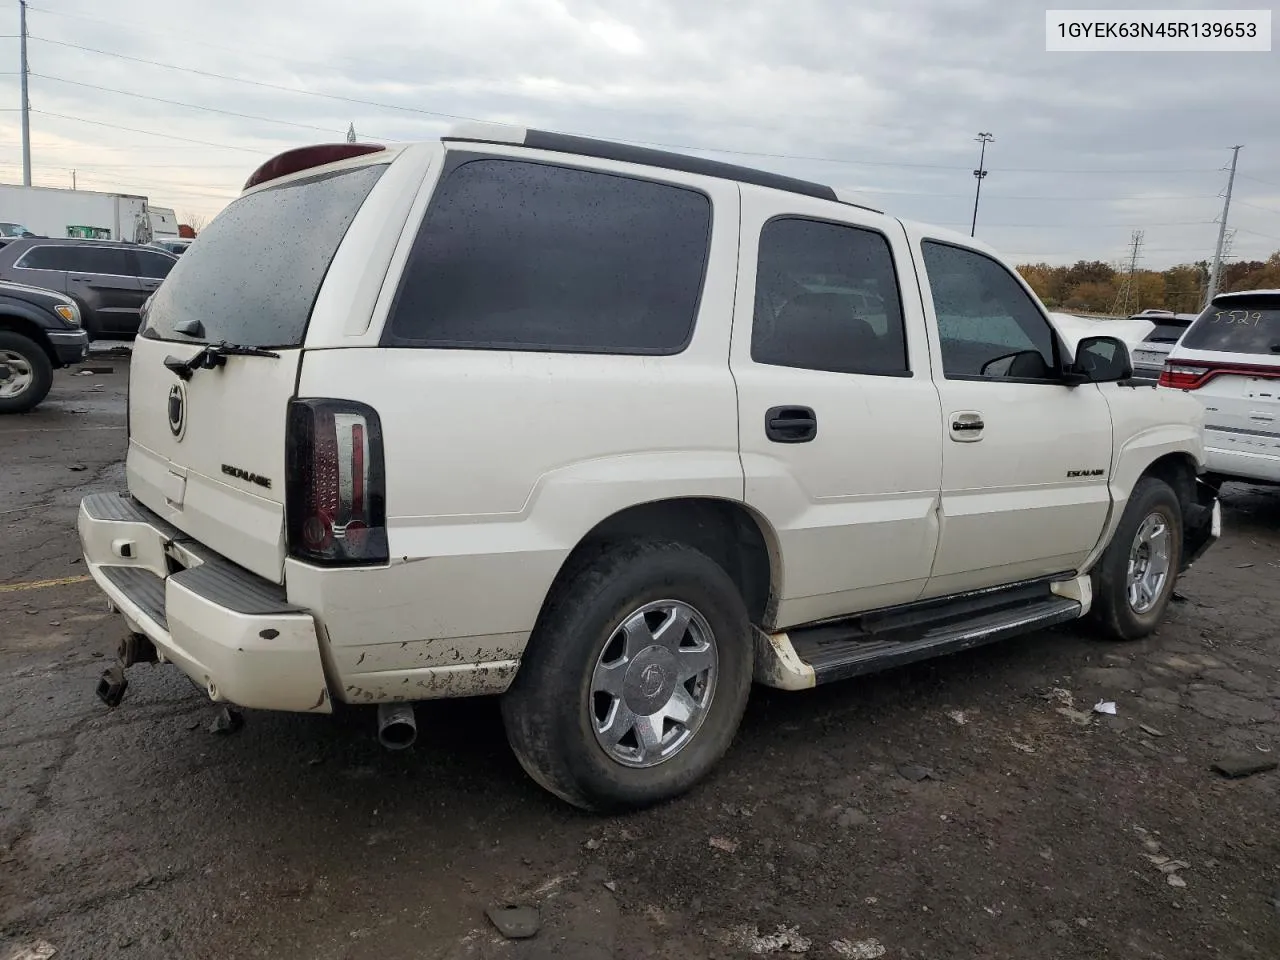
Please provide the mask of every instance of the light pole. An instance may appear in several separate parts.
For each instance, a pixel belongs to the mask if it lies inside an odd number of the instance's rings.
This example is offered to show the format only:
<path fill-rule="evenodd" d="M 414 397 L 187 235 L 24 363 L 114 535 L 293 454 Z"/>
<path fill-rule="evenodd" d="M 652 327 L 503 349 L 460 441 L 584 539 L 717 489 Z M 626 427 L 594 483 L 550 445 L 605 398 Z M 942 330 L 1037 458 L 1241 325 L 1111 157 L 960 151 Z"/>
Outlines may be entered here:
<path fill-rule="evenodd" d="M 986 144 L 995 140 L 991 133 L 980 132 L 975 141 L 980 142 L 981 146 L 979 167 L 972 172 L 977 182 L 971 230 L 971 238 L 976 233 L 976 221 L 982 181 L 987 174 L 984 165 Z"/>

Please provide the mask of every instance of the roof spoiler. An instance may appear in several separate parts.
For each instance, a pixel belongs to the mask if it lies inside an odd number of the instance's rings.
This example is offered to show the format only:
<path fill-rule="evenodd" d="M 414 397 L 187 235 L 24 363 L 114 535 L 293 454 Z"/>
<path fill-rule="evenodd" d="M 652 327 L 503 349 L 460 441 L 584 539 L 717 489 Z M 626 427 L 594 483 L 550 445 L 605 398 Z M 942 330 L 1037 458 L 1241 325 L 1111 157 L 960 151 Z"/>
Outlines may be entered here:
<path fill-rule="evenodd" d="M 384 145 L 353 143 L 336 144 L 321 144 L 296 148 L 280 154 L 264 163 L 251 174 L 242 189 L 246 191 L 261 184 L 308 169 L 335 162 L 386 150 Z"/>

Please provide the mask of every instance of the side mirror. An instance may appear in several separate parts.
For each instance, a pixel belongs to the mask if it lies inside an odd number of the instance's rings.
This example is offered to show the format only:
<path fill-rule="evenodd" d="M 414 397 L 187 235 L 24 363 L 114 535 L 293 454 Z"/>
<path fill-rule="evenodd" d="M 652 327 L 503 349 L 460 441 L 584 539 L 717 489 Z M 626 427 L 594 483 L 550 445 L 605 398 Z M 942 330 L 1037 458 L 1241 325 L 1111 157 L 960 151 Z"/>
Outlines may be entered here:
<path fill-rule="evenodd" d="M 1083 337 L 1077 344 L 1074 363 L 1066 370 L 1068 384 L 1114 382 L 1130 379 L 1133 375 L 1132 361 L 1126 344 L 1118 338 L 1106 336 Z"/>

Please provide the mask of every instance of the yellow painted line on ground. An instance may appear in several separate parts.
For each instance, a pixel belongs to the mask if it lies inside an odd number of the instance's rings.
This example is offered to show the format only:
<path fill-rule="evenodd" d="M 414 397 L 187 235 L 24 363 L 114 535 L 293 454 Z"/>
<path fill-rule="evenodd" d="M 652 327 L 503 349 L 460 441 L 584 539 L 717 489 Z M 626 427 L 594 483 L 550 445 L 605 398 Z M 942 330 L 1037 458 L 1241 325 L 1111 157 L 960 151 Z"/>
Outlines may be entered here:
<path fill-rule="evenodd" d="M 78 576 L 0 585 L 0 594 L 82 583 L 92 580 L 90 575 Z"/>

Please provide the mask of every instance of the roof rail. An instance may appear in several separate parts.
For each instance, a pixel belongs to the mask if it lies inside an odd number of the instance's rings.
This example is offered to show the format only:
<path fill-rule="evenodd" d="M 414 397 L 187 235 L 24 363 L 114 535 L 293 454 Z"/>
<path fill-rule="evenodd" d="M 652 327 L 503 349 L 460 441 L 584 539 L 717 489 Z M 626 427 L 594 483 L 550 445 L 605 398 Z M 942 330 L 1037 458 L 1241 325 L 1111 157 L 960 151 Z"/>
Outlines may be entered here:
<path fill-rule="evenodd" d="M 876 213 L 883 212 L 842 198 L 830 186 L 761 170 L 702 158 L 686 154 L 606 140 L 502 124 L 486 123 L 464 123 L 455 127 L 441 139 L 448 141 L 507 144 L 549 151 L 631 163 L 731 180 L 861 207 Z"/>

